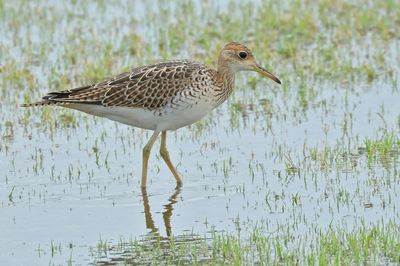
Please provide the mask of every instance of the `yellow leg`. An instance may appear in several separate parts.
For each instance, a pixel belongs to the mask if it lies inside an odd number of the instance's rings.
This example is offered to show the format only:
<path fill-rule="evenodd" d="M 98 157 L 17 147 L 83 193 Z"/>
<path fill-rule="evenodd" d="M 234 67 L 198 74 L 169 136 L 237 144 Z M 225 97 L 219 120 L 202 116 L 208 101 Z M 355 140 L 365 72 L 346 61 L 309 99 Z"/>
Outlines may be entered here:
<path fill-rule="evenodd" d="M 146 187 L 147 181 L 147 177 L 148 161 L 149 157 L 152 147 L 156 140 L 160 132 L 159 131 L 155 131 L 143 149 L 143 154 L 142 169 L 142 173 L 141 186 L 142 188 Z"/>
<path fill-rule="evenodd" d="M 182 183 L 182 179 L 181 177 L 172 163 L 169 156 L 169 153 L 166 146 L 166 131 L 162 131 L 162 136 L 161 141 L 160 152 L 161 156 L 164 160 L 168 166 L 170 170 L 173 174 L 176 180 L 178 186 L 180 186 Z"/>

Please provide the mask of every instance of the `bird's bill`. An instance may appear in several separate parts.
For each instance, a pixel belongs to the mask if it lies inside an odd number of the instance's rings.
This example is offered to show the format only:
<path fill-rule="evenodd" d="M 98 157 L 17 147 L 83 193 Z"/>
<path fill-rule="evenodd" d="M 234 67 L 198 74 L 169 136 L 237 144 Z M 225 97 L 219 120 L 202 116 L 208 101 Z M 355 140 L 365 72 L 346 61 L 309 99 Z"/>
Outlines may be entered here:
<path fill-rule="evenodd" d="M 279 84 L 281 84 L 281 81 L 274 75 L 261 66 L 257 64 L 254 68 L 254 70 L 262 75 L 267 77 L 271 79 Z"/>

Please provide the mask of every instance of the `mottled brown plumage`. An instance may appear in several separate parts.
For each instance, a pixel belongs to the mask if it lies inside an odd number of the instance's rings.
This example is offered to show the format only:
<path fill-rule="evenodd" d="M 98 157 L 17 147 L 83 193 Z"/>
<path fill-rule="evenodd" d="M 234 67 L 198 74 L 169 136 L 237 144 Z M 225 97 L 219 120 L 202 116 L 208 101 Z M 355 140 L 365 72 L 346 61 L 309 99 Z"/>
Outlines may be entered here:
<path fill-rule="evenodd" d="M 188 89 L 198 90 L 208 82 L 215 78 L 215 72 L 201 64 L 193 61 L 184 60 L 186 61 L 175 61 L 156 64 L 142 67 L 134 68 L 129 72 L 123 73 L 113 78 L 91 85 L 58 92 L 52 92 L 43 97 L 42 101 L 30 105 L 38 105 L 72 103 L 97 104 L 110 107 L 114 106 L 138 108 L 144 108 L 149 110 L 153 110 L 164 106 L 174 97 L 187 89 L 189 97 L 194 97 L 193 92 Z"/>
<path fill-rule="evenodd" d="M 215 70 L 197 62 L 188 60 L 166 62 L 157 64 L 134 68 L 130 71 L 92 85 L 56 92 L 52 92 L 43 97 L 41 101 L 23 106 L 57 105 L 74 109 L 98 116 L 105 117 L 122 123 L 155 131 L 152 137 L 144 149 L 142 175 L 142 186 L 146 186 L 148 154 L 159 133 L 162 132 L 161 155 L 174 175 L 179 185 L 182 180 L 170 160 L 166 146 L 166 130 L 173 130 L 190 124 L 200 119 L 227 99 L 233 90 L 235 74 L 239 71 L 256 71 L 280 84 L 279 79 L 257 64 L 251 51 L 246 46 L 236 43 L 228 43 L 222 50 L 219 57 L 217 69 Z"/>

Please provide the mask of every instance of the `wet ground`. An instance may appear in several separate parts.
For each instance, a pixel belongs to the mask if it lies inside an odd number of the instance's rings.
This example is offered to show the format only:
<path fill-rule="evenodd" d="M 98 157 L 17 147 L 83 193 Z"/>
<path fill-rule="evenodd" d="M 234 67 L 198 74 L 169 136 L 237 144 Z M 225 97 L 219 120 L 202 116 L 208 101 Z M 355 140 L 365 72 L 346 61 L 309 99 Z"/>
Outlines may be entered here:
<path fill-rule="evenodd" d="M 254 74 L 242 73 L 237 78 L 235 93 L 230 100 L 197 124 L 168 133 L 168 145 L 171 156 L 184 178 L 184 185 L 176 189 L 174 178 L 158 154 L 158 142 L 154 148 L 150 160 L 148 190 L 140 190 L 141 150 L 152 132 L 121 125 L 104 119 L 58 108 L 26 110 L 16 106 L 28 100 L 36 99 L 49 90 L 77 86 L 103 75 L 115 74 L 138 62 L 145 63 L 162 58 L 190 57 L 206 53 L 211 58 L 217 55 L 217 50 L 201 51 L 188 40 L 177 53 L 171 42 L 159 53 L 156 45 L 143 45 L 159 35 L 166 25 L 175 25 L 173 18 L 163 25 L 147 5 L 123 9 L 129 4 L 84 4 L 81 12 L 74 2 L 47 6 L 46 1 L 35 4 L 30 2 L 28 10 L 33 11 L 32 25 L 11 16 L 16 10 L 4 2 L 1 9 L 12 13 L 0 27 L 3 68 L 0 121 L 0 250 L 0 264 L 26 265 L 61 264 L 85 265 L 90 263 L 119 261 L 126 251 L 115 247 L 131 241 L 141 240 L 155 236 L 172 236 L 185 242 L 212 237 L 213 232 L 244 235 L 256 226 L 266 234 L 283 234 L 292 235 L 292 245 L 310 243 L 319 232 L 332 228 L 347 231 L 357 226 L 399 221 L 400 184 L 398 163 L 400 114 L 399 107 L 399 40 L 390 40 L 384 43 L 370 40 L 368 36 L 338 49 L 348 51 L 343 56 L 353 56 L 353 67 L 370 62 L 372 66 L 381 48 L 385 49 L 382 67 L 372 68 L 374 77 L 326 78 L 310 73 L 302 77 L 293 65 L 273 60 L 270 69 L 280 77 L 285 85 L 281 87 Z M 126 52 L 107 47 L 115 44 L 124 47 L 126 34 L 137 40 L 130 45 L 139 52 Z M 262 62 L 264 49 L 253 40 L 251 45 Z M 206 2 L 194 13 L 200 16 L 214 4 Z M 64 48 L 68 41 L 78 43 L 77 55 L 71 52 L 75 46 Z M 155 35 L 148 34 L 140 26 L 159 29 Z M 108 23 L 118 30 L 101 33 Z M 79 23 L 90 21 L 87 35 L 85 26 L 79 31 Z M 56 23 L 48 26 L 49 37 L 43 37 L 48 21 Z M 103 256 L 101 251 L 103 242 L 110 254 Z M 129 28 L 128 22 L 139 20 L 135 25 L 136 31 Z M 102 43 L 111 36 L 106 34 L 115 34 L 113 42 Z M 56 18 L 65 7 L 67 11 L 60 20 Z M 226 7 L 215 7 L 216 15 Z M 92 46 L 84 41 L 95 39 Z M 162 2 L 159 11 L 169 4 Z M 30 12 L 20 11 L 23 17 Z M 84 20 L 81 14 L 90 14 Z M 106 67 L 93 67 L 100 63 Z"/>

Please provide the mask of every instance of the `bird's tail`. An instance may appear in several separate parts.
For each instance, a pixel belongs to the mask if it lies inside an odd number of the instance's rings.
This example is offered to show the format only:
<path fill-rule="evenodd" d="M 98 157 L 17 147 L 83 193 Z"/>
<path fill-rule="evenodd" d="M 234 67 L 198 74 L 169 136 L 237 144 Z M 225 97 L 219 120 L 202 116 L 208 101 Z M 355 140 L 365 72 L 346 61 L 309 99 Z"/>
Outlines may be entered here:
<path fill-rule="evenodd" d="M 28 103 L 18 105 L 21 107 L 29 107 L 44 106 L 52 104 L 49 102 L 41 101 L 40 102 Z"/>
<path fill-rule="evenodd" d="M 66 105 L 71 104 L 71 102 L 53 101 L 45 100 L 41 100 L 43 101 L 40 101 L 32 103 L 21 104 L 20 107 L 32 107 L 47 106 L 51 106 L 49 105 L 56 106 L 62 106 Z"/>

